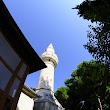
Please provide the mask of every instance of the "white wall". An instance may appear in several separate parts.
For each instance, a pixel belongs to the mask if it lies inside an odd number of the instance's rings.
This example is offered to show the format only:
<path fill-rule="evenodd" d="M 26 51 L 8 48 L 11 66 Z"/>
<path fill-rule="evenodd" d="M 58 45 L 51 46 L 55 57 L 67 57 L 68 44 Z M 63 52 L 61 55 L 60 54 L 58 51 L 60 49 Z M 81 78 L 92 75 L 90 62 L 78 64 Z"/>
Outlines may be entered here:
<path fill-rule="evenodd" d="M 17 109 L 15 110 L 33 110 L 34 103 L 33 99 L 28 96 L 22 92 L 21 92 L 19 100 L 17 105 Z"/>

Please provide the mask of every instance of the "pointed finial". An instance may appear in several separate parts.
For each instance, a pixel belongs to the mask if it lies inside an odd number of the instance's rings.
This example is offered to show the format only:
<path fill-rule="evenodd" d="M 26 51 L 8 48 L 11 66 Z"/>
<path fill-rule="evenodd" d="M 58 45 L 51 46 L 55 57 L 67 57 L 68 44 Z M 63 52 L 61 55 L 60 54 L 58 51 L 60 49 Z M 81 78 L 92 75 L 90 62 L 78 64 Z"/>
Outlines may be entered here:
<path fill-rule="evenodd" d="M 47 46 L 46 51 L 55 53 L 54 48 L 51 42 L 48 47 Z"/>
<path fill-rule="evenodd" d="M 54 49 L 52 44 L 51 42 L 47 48 L 53 48 Z"/>

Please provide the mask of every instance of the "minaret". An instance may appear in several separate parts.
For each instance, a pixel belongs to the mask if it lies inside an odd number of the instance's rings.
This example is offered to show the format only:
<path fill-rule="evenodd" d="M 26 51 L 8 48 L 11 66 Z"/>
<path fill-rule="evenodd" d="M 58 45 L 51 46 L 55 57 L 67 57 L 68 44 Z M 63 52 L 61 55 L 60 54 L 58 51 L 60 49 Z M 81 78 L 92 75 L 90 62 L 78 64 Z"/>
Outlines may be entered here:
<path fill-rule="evenodd" d="M 52 43 L 47 47 L 47 48 L 43 54 L 42 53 L 41 58 L 45 64 L 46 64 L 47 68 L 41 70 L 40 72 L 40 76 L 38 85 L 38 89 L 44 89 L 47 91 L 48 90 L 53 92 L 54 84 L 54 70 L 58 63 L 58 58 L 54 50 Z M 39 95 L 43 93 L 42 92 L 41 90 L 38 92 Z M 43 91 L 44 93 L 44 90 Z"/>
<path fill-rule="evenodd" d="M 43 69 L 40 71 L 40 75 L 38 84 L 38 88 L 36 90 L 37 95 L 41 96 L 40 97 L 36 99 L 35 100 L 34 110 L 64 110 L 64 109 L 61 105 L 57 100 L 54 95 L 53 89 L 54 87 L 54 70 L 58 63 L 58 58 L 54 50 L 52 43 L 46 48 L 46 49 L 42 55 L 41 54 L 41 58 L 46 65 L 47 67 Z"/>

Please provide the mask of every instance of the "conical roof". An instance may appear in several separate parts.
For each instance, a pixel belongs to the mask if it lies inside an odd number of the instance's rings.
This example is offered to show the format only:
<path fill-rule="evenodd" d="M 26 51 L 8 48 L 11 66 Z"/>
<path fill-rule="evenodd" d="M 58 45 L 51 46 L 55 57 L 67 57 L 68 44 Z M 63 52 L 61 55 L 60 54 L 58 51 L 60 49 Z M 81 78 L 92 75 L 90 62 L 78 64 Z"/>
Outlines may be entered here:
<path fill-rule="evenodd" d="M 53 62 L 55 66 L 55 68 L 58 63 L 58 58 L 56 54 L 53 46 L 51 42 L 49 45 L 41 56 L 41 58 L 44 62 L 49 60 L 50 62 L 50 58 L 52 62 Z"/>
<path fill-rule="evenodd" d="M 55 52 L 54 48 L 51 42 L 48 47 L 46 49 L 47 53 L 48 52 L 56 53 Z"/>
<path fill-rule="evenodd" d="M 51 42 L 47 48 L 53 48 L 53 46 Z"/>

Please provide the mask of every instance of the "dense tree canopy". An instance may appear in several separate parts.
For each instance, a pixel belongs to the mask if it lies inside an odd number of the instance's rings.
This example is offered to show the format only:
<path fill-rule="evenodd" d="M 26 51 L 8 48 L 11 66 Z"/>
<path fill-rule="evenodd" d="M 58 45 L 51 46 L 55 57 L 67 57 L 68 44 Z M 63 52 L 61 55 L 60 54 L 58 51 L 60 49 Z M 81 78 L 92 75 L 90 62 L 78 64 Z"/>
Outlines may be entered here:
<path fill-rule="evenodd" d="M 110 13 L 110 0 L 86 0 L 79 5 L 74 8 L 74 9 L 78 9 L 78 14 L 85 19 L 90 20 L 92 21 L 90 22 L 96 22 L 96 26 L 90 26 L 91 30 L 91 31 L 88 32 L 87 36 L 89 40 L 85 46 L 86 49 L 88 49 L 88 51 L 92 54 L 94 58 L 103 62 L 107 65 L 108 69 L 110 69 L 110 15 L 109 17 Z M 109 71 L 108 72 L 109 74 Z"/>
<path fill-rule="evenodd" d="M 110 11 L 110 0 L 85 0 L 85 1 L 81 3 L 81 4 L 76 6 L 74 9 L 78 9 L 78 14 L 85 19 L 90 20 L 93 22 L 95 21 L 104 22 L 102 23 L 108 22 L 106 23 L 110 22 L 110 15 L 109 17 Z"/>
<path fill-rule="evenodd" d="M 67 87 L 61 87 L 60 89 L 59 87 L 55 93 L 55 98 L 56 96 L 57 100 L 60 100 L 58 101 L 66 107 L 68 97 L 67 93 L 68 89 Z"/>
<path fill-rule="evenodd" d="M 96 109 L 100 108 L 98 100 L 99 95 L 102 104 L 103 110 L 108 110 L 110 109 L 109 100 L 110 102 L 110 97 L 109 93 L 110 85 L 109 87 L 110 82 L 110 80 L 108 84 L 104 81 L 108 78 L 103 76 L 105 76 L 106 67 L 102 63 L 95 61 L 90 61 L 88 62 L 82 62 L 82 63 L 78 65 L 77 69 L 73 71 L 72 75 L 71 73 L 71 78 L 67 79 L 65 82 L 66 86 L 65 88 L 61 88 L 56 91 L 56 96 L 59 101 L 63 106 L 67 110 L 98 110 Z"/>

